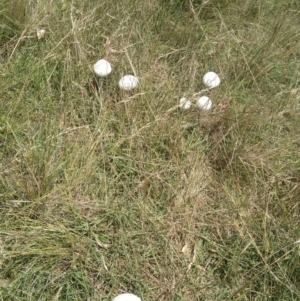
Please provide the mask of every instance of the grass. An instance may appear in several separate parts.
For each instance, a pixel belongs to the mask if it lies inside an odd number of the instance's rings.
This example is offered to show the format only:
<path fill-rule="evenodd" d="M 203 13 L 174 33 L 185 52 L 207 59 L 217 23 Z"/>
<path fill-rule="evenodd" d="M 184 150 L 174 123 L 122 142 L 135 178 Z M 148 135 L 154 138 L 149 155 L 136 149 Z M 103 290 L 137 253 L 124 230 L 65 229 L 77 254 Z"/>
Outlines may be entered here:
<path fill-rule="evenodd" d="M 175 301 L 198 300 L 300 300 L 300 234 L 299 213 L 300 185 L 299 128 L 300 105 L 299 74 L 299 2 L 291 0 L 283 2 L 274 0 L 246 1 L 113 0 L 109 1 L 83 0 L 40 1 L 5 0 L 0 3 L 0 211 L 0 300 L 110 300 L 121 292 L 131 292 L 146 300 L 170 300 Z M 185 112 L 178 108 L 179 99 L 183 96 L 190 98 L 203 90 L 202 77 L 206 71 L 216 71 L 222 79 L 221 86 L 208 92 L 214 104 L 212 111 L 202 112 L 194 108 Z M 124 93 L 117 88 L 118 79 L 128 73 L 139 75 L 140 85 L 133 93 Z M 94 77 L 91 66 L 100 58 L 109 59 L 114 71 L 102 81 Z M 45 29 L 45 38 L 37 39 L 38 29 Z"/>

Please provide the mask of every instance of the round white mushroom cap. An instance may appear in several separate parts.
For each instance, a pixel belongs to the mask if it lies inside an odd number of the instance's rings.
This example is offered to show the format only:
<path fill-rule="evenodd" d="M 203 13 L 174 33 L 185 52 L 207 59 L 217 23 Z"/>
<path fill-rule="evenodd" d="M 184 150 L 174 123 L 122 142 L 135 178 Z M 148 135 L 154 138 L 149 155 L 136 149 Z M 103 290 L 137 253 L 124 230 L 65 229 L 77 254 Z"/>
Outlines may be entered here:
<path fill-rule="evenodd" d="M 199 98 L 196 103 L 197 107 L 203 110 L 210 110 L 212 106 L 212 102 L 210 98 L 209 100 L 209 97 L 205 96 L 203 96 Z"/>
<path fill-rule="evenodd" d="M 120 79 L 118 84 L 120 88 L 124 90 L 129 91 L 137 87 L 139 80 L 138 82 L 138 78 L 132 75 L 125 75 Z"/>
<path fill-rule="evenodd" d="M 179 104 L 180 108 L 184 109 L 188 109 L 190 108 L 192 104 L 191 101 L 184 97 L 183 97 L 179 100 Z"/>
<path fill-rule="evenodd" d="M 211 72 L 207 72 L 203 77 L 203 83 L 209 88 L 213 88 L 219 86 L 219 85 L 221 81 L 219 76 L 214 72 L 210 71 Z"/>
<path fill-rule="evenodd" d="M 97 76 L 102 77 L 106 76 L 111 73 L 112 69 L 111 65 L 108 61 L 104 59 L 101 59 L 95 63 L 93 67 L 94 72 Z"/>
<path fill-rule="evenodd" d="M 112 301 L 143 301 L 140 298 L 133 294 L 128 293 L 125 293 L 121 294 L 114 298 Z"/>

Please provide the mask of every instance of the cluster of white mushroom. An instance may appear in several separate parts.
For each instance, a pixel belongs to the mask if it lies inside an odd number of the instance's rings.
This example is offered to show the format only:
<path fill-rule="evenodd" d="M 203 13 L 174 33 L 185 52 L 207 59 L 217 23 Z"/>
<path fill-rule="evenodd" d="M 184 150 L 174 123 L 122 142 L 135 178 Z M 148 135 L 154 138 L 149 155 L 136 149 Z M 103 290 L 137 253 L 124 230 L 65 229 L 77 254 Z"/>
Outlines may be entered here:
<path fill-rule="evenodd" d="M 112 72 L 112 68 L 110 63 L 106 59 L 101 59 L 95 63 L 93 67 L 94 73 L 99 77 L 104 77 L 108 75 Z M 139 81 L 137 77 L 133 75 L 125 75 L 119 80 L 118 85 L 122 90 L 128 91 L 132 90 L 138 86 Z M 203 82 L 206 87 L 210 89 L 219 86 L 221 81 L 219 76 L 214 72 L 211 71 L 206 73 L 203 77 Z M 200 96 L 196 101 L 196 106 L 203 110 L 210 110 L 212 107 L 212 100 L 207 96 Z M 188 109 L 192 106 L 192 102 L 188 99 L 186 97 L 182 97 L 179 102 L 179 107 L 183 109 Z"/>
<path fill-rule="evenodd" d="M 111 64 L 106 60 L 105 59 L 101 59 L 95 63 L 93 67 L 94 73 L 99 77 L 104 77 L 110 74 L 112 70 Z M 133 75 L 125 75 L 119 80 L 118 84 L 120 88 L 126 91 L 129 91 L 137 87 L 138 83 L 139 82 L 137 77 Z"/>
<path fill-rule="evenodd" d="M 210 89 L 219 86 L 219 85 L 221 81 L 219 76 L 214 72 L 211 71 L 206 73 L 203 77 L 203 82 L 206 87 Z M 204 110 L 210 110 L 212 107 L 212 100 L 207 96 L 200 96 L 196 101 L 196 105 L 199 109 Z M 188 99 L 186 97 L 182 97 L 179 102 L 179 106 L 183 109 L 188 109 L 192 106 L 192 102 Z"/>

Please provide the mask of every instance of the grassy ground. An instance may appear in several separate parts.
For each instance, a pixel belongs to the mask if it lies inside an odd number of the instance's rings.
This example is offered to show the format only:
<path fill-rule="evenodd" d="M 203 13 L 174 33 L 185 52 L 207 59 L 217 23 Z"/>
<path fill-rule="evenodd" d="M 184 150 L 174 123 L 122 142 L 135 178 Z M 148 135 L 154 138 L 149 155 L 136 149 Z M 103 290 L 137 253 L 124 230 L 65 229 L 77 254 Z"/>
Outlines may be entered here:
<path fill-rule="evenodd" d="M 300 4 L 298 0 L 218 0 L 143 0 L 54 0 L 44 1 L 22 0 L 1 0 L 0 8 L 0 300 L 110 300 L 119 293 L 130 292 L 140 296 L 144 301 L 231 300 L 300 300 L 300 242 L 300 189 L 299 123 L 300 111 Z M 212 111 L 202 112 L 195 107 L 185 112 L 177 107 L 182 95 L 191 98 L 196 93 L 205 94 L 202 79 L 204 73 L 212 70 L 221 75 L 221 86 L 208 92 L 214 104 Z M 118 78 L 127 73 L 136 74 L 140 80 L 140 86 L 131 93 L 123 93 L 117 86 Z M 114 71 L 102 82 L 93 76 L 92 66 L 100 58 L 109 59 Z M 45 28 L 45 36 L 38 40 L 36 32 Z"/>

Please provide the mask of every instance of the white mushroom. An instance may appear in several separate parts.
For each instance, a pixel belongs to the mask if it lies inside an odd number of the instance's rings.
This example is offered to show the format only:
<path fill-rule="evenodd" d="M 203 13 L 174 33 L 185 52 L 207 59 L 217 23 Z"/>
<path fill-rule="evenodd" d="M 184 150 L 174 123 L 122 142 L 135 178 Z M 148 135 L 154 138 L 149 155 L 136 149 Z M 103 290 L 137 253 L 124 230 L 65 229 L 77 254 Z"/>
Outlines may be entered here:
<path fill-rule="evenodd" d="M 212 102 L 210 98 L 209 100 L 209 97 L 205 96 L 203 96 L 199 98 L 196 103 L 197 107 L 203 110 L 210 110 L 212 106 Z"/>
<path fill-rule="evenodd" d="M 111 65 L 108 61 L 104 59 L 101 59 L 95 63 L 93 67 L 94 72 L 97 76 L 102 77 L 104 77 L 111 73 L 112 69 Z"/>
<path fill-rule="evenodd" d="M 128 293 L 125 293 L 121 294 L 115 297 L 112 301 L 143 301 L 140 298 L 133 294 Z"/>
<path fill-rule="evenodd" d="M 124 90 L 129 91 L 137 87 L 139 80 L 138 82 L 138 78 L 132 75 L 125 75 L 120 79 L 118 84 L 120 88 Z"/>
<path fill-rule="evenodd" d="M 209 88 L 213 88 L 219 86 L 219 85 L 221 81 L 219 76 L 214 72 L 210 72 L 212 71 L 208 72 L 203 76 L 203 83 Z"/>
<path fill-rule="evenodd" d="M 179 100 L 179 104 L 180 108 L 184 109 L 188 109 L 190 108 L 192 103 L 191 102 L 191 101 L 184 97 L 183 97 Z"/>

